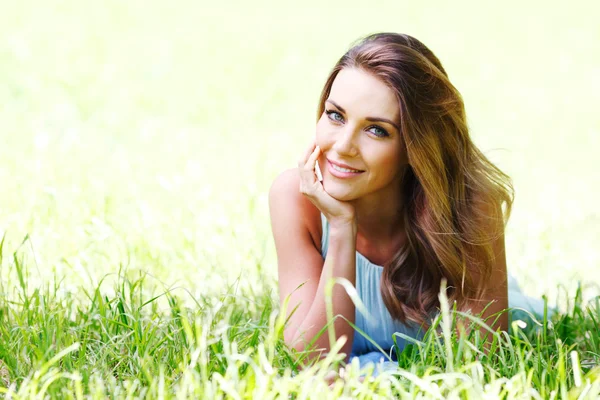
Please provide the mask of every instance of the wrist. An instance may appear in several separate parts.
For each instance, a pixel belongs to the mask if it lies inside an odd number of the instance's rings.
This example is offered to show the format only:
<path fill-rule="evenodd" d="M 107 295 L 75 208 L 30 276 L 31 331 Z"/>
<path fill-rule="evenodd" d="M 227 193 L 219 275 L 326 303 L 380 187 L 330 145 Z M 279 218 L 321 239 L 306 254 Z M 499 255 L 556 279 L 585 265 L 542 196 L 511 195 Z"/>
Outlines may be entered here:
<path fill-rule="evenodd" d="M 330 234 L 336 236 L 344 236 L 349 235 L 356 236 L 357 232 L 357 223 L 356 218 L 352 217 L 353 218 L 336 218 L 329 221 L 330 230 Z"/>

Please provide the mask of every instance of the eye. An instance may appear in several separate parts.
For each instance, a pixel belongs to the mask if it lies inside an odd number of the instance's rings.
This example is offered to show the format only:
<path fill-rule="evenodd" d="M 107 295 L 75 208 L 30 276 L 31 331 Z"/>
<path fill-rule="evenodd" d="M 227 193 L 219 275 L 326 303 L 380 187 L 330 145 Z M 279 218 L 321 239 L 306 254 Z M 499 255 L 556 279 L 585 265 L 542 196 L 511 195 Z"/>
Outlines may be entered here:
<path fill-rule="evenodd" d="M 389 133 L 385 130 L 382 128 L 378 126 L 374 126 L 370 127 L 379 130 L 379 133 L 375 133 L 373 132 L 374 135 L 378 137 L 388 137 L 389 135 Z"/>
<path fill-rule="evenodd" d="M 337 112 L 332 110 L 327 110 L 325 111 L 328 116 L 328 118 L 337 122 L 342 122 L 340 121 L 344 119 L 339 120 L 331 117 L 332 113 L 333 114 L 340 116 L 341 119 L 341 115 Z"/>

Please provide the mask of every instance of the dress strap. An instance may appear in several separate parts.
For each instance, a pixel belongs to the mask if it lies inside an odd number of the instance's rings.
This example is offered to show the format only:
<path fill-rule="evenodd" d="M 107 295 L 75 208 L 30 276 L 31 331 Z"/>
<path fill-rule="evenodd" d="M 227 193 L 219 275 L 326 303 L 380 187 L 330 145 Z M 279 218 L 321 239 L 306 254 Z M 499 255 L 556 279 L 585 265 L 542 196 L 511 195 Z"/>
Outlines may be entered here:
<path fill-rule="evenodd" d="M 325 258 L 328 250 L 329 234 L 329 225 L 327 220 L 323 213 L 321 213 L 322 230 L 321 247 L 321 253 L 323 257 L 324 258 Z"/>

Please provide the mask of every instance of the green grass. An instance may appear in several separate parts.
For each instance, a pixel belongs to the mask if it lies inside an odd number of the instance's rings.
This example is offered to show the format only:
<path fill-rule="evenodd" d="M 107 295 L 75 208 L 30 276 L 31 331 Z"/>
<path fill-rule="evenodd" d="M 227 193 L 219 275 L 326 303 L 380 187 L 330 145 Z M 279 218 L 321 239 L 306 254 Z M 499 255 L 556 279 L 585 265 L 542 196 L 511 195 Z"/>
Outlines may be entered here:
<path fill-rule="evenodd" d="M 2 2 L 0 17 L 0 238 L 0 390 L 8 397 L 126 397 L 288 398 L 401 396 L 435 398 L 553 398 L 599 397 L 600 309 L 598 302 L 600 279 L 599 181 L 595 159 L 600 137 L 599 97 L 600 39 L 594 2 L 571 2 L 568 8 L 546 2 L 456 3 L 306 1 L 295 8 L 283 3 L 239 2 L 209 4 L 193 1 L 61 1 L 44 4 L 28 1 Z M 329 390 L 321 378 L 336 364 L 336 358 L 298 372 L 293 354 L 282 345 L 275 254 L 270 234 L 267 200 L 268 186 L 280 171 L 293 166 L 314 132 L 316 101 L 329 69 L 353 40 L 368 33 L 385 30 L 406 32 L 424 41 L 439 57 L 464 99 L 474 142 L 515 180 L 516 202 L 506 233 L 507 265 L 529 296 L 545 295 L 561 311 L 550 320 L 497 338 L 496 357 L 481 354 L 477 339 L 459 340 L 432 334 L 400 355 L 401 375 L 362 382 L 353 368 L 345 384 Z"/>
<path fill-rule="evenodd" d="M 16 398 L 46 397 L 61 398 L 123 398 L 140 397 L 185 398 L 189 397 L 216 398 L 316 398 L 392 396 L 439 398 L 481 398 L 485 396 L 505 398 L 576 398 L 583 394 L 589 398 L 600 396 L 600 343 L 597 333 L 600 329 L 600 297 L 586 307 L 582 303 L 581 290 L 577 291 L 568 311 L 522 329 L 515 319 L 510 333 L 494 333 L 489 352 L 484 351 L 478 332 L 457 339 L 453 325 L 454 312 L 443 299 L 442 313 L 422 340 L 408 345 L 398 358 L 398 372 L 370 379 L 372 371 L 369 366 L 361 371 L 356 363 L 350 365 L 344 379 L 329 388 L 323 379 L 328 370 L 338 368 L 340 359 L 334 351 L 324 360 L 300 370 L 297 365 L 307 354 L 294 354 L 283 343 L 283 317 L 278 312 L 277 296 L 268 289 L 274 284 L 266 275 L 264 287 L 240 290 L 235 283 L 219 296 L 195 296 L 184 290 L 166 287 L 142 271 L 119 270 L 113 288 L 108 288 L 103 281 L 96 287 L 81 287 L 78 294 L 61 295 L 61 282 L 56 280 L 33 290 L 26 285 L 26 270 L 16 251 L 9 263 L 2 259 L 3 267 L 15 270 L 19 282 L 9 281 L 1 287 L 0 308 L 0 377 L 5 388 L 0 390 Z M 357 379 L 361 372 L 368 377 L 363 383 Z M 484 323 L 472 316 L 474 325 Z M 185 306 L 190 300 L 194 307 Z"/>

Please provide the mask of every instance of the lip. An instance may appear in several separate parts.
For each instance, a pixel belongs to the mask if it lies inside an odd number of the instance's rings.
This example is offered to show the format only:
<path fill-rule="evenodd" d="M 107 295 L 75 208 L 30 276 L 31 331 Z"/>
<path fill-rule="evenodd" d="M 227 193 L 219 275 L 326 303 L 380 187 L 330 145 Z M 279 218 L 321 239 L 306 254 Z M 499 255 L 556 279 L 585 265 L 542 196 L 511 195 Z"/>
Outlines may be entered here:
<path fill-rule="evenodd" d="M 328 166 L 328 170 L 330 174 L 336 177 L 341 178 L 348 178 L 355 177 L 363 173 L 365 171 L 355 172 L 344 172 L 335 170 L 332 165 L 335 165 L 343 168 L 354 169 L 355 169 L 345 164 L 334 162 L 328 159 L 327 158 Z"/>
<path fill-rule="evenodd" d="M 365 172 L 363 171 L 358 169 L 343 163 L 333 161 L 327 158 L 327 162 L 328 161 L 333 164 L 338 166 L 339 167 L 356 170 L 358 170 L 361 172 Z"/>

